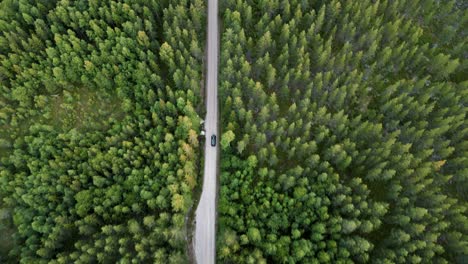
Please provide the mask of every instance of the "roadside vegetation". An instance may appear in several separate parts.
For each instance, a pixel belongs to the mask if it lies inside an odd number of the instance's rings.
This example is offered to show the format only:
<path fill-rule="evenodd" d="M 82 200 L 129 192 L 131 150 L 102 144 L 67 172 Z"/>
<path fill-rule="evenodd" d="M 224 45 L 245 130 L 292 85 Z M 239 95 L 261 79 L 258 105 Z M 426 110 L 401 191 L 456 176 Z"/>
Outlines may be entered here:
<path fill-rule="evenodd" d="M 221 263 L 466 263 L 468 252 L 468 223 L 466 214 L 468 182 L 467 107 L 468 93 L 466 51 L 467 12 L 461 1 L 340 1 L 279 1 L 226 0 L 220 9 L 224 24 L 221 34 L 219 97 L 222 128 L 219 209 L 219 231 L 217 237 L 217 260 Z"/>
<path fill-rule="evenodd" d="M 2 0 L 0 6 L 0 263 L 166 263 L 182 263 L 187 261 L 185 219 L 188 209 L 192 204 L 192 191 L 197 184 L 199 173 L 199 116 L 195 110 L 200 102 L 200 87 L 204 41 L 205 8 L 202 0 L 161 1 L 145 0 L 100 1 Z"/>

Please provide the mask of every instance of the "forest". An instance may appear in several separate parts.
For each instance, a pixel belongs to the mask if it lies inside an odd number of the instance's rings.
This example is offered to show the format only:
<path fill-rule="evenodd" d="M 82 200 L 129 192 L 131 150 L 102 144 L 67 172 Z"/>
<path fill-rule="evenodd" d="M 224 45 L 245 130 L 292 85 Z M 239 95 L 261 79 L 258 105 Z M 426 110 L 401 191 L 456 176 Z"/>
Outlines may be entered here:
<path fill-rule="evenodd" d="M 205 19 L 205 2 L 200 0 L 123 0 L 119 1 L 103 0 L 0 0 L 0 263 L 128 263 L 183 263 L 187 261 L 186 215 L 193 202 L 193 191 L 200 175 L 199 156 L 200 111 Z"/>
<path fill-rule="evenodd" d="M 467 4 L 460 0 L 327 0 L 224 0 L 219 2 L 221 54 L 219 59 L 220 155 L 217 232 L 217 263 L 468 263 L 468 121 Z M 0 263 L 186 263 L 190 261 L 188 217 L 197 200 L 196 190 L 201 184 L 203 147 L 200 122 L 204 114 L 203 91 L 206 20 L 206 0 L 0 0 Z"/>
<path fill-rule="evenodd" d="M 219 96 L 221 121 L 221 164 L 218 212 L 217 263 L 468 263 L 468 223 L 467 219 L 468 173 L 468 143 L 467 108 L 468 98 L 466 32 L 468 15 L 465 1 L 401 0 L 319 1 L 279 0 L 220 0 L 221 35 Z"/>

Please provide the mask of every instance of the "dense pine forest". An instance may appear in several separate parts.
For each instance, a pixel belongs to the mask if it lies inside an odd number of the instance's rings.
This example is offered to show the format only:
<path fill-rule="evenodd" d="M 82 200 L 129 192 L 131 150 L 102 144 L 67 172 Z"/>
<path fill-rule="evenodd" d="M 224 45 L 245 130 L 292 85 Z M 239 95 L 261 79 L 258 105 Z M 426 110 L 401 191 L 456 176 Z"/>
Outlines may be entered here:
<path fill-rule="evenodd" d="M 217 256 L 220 263 L 468 263 L 468 224 L 466 211 L 468 191 L 468 145 L 467 108 L 468 92 L 466 51 L 467 19 L 466 5 L 463 1 L 403 0 L 318 1 L 278 0 L 221 0 L 220 14 L 222 18 L 219 92 L 222 139 Z"/>
<path fill-rule="evenodd" d="M 221 40 L 219 70 L 220 146 L 221 150 L 218 203 L 217 263 L 468 263 L 468 122 L 467 3 L 459 0 L 326 0 L 220 0 Z M 204 115 L 203 90 L 206 23 L 206 0 L 0 0 L 0 263 L 189 263 L 190 232 L 188 220 L 197 198 L 194 191 L 202 182 L 200 122 Z"/>
<path fill-rule="evenodd" d="M 91 1 L 81 0 L 1 0 L 0 5 L 0 165 L 0 263 L 139 263 L 183 263 L 187 261 L 185 217 L 193 202 L 192 192 L 198 181 L 199 170 L 200 94 L 205 27 L 205 3 L 200 0 L 159 1 L 153 0 Z"/>

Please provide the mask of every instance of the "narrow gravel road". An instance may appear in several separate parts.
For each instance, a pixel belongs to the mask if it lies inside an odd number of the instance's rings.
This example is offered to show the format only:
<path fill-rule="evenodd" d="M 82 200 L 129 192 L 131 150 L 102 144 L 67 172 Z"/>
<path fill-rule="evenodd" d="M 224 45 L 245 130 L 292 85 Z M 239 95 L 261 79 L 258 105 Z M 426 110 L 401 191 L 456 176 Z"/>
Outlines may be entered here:
<path fill-rule="evenodd" d="M 196 212 L 195 238 L 194 243 L 196 260 L 198 264 L 208 264 L 215 263 L 215 233 L 216 213 L 217 167 L 218 147 L 211 146 L 211 135 L 218 135 L 218 103 L 217 96 L 218 74 L 218 55 L 219 51 L 218 26 L 218 0 L 208 0 L 208 14 L 207 65 L 206 96 L 207 114 L 205 120 L 206 139 L 203 187 L 201 197 Z M 219 136 L 217 136 L 217 145 L 219 140 Z"/>

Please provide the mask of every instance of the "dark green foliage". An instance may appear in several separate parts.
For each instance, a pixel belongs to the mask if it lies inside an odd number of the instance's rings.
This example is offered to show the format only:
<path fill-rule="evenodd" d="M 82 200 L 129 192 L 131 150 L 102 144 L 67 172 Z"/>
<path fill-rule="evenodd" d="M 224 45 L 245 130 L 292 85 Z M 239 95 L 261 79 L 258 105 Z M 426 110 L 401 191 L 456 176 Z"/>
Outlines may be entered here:
<path fill-rule="evenodd" d="M 200 101 L 199 94 L 203 40 L 204 4 L 200 1 L 179 1 L 172 5 L 165 1 L 7 1 L 0 1 L 0 196 L 2 200 L 0 214 L 2 239 L 13 242 L 9 245 L 2 244 L 0 262 L 43 263 L 116 263 L 178 263 L 186 261 L 185 218 L 188 209 L 192 204 L 192 191 L 196 184 L 198 172 L 198 147 L 199 117 L 195 110 Z"/>
<path fill-rule="evenodd" d="M 468 187 L 467 132 L 466 31 L 467 11 L 453 1 L 339 1 L 263 1 L 237 0 L 224 1 L 220 67 L 220 90 L 222 130 L 234 132 L 236 138 L 223 148 L 220 185 L 218 252 L 218 262 L 225 263 L 462 263 L 468 255 L 466 200 Z"/>

